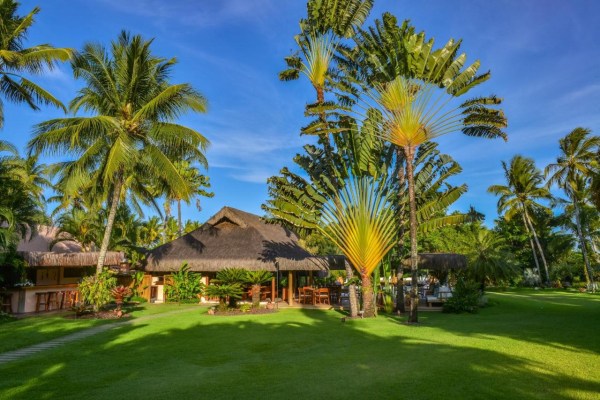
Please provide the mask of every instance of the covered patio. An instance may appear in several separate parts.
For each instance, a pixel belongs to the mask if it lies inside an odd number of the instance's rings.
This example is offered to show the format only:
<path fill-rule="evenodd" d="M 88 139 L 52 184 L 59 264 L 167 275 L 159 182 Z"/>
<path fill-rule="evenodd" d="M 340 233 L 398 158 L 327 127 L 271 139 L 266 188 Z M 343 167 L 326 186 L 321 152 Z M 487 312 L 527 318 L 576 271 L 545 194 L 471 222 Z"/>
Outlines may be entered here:
<path fill-rule="evenodd" d="M 299 278 L 310 281 L 314 273 L 329 270 L 329 258 L 312 255 L 299 244 L 296 234 L 281 226 L 264 222 L 259 216 L 229 207 L 224 207 L 201 227 L 173 241 L 157 247 L 148 253 L 145 271 L 152 276 L 153 298 L 148 300 L 164 301 L 164 285 L 166 277 L 180 268 L 183 263 L 187 263 L 191 271 L 203 273 L 204 284 L 208 284 L 218 271 L 227 268 L 239 268 L 249 270 L 264 270 L 272 272 L 274 275 L 269 287 L 264 288 L 264 298 L 274 301 L 281 300 L 293 304 Z M 285 287 L 280 282 L 286 282 Z"/>

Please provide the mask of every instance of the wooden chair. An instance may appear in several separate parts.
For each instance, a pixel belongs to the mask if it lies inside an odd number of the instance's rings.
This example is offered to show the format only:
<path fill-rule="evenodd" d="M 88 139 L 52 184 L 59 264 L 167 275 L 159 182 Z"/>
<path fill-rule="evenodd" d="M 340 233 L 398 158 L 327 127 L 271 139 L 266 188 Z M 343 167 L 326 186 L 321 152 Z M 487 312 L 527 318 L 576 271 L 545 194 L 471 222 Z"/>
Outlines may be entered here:
<path fill-rule="evenodd" d="M 319 304 L 331 304 L 330 297 L 330 292 L 329 288 L 318 288 L 320 289 L 316 289 L 315 296 L 315 302 Z"/>
<path fill-rule="evenodd" d="M 2 301 L 0 310 L 7 313 L 12 313 L 12 293 L 6 293 L 1 295 L 0 296 Z"/>
<path fill-rule="evenodd" d="M 78 293 L 76 290 L 70 290 L 64 292 L 62 299 L 61 309 L 69 309 L 74 306 L 77 301 Z"/>
<path fill-rule="evenodd" d="M 298 302 L 301 303 L 306 304 L 306 293 L 304 288 L 298 288 Z"/>
<path fill-rule="evenodd" d="M 36 295 L 36 305 L 35 312 L 39 312 L 41 307 L 43 306 L 43 311 L 47 311 L 48 309 L 48 293 L 46 292 L 37 292 Z"/>
<path fill-rule="evenodd" d="M 54 291 L 52 292 L 48 292 L 47 295 L 47 301 L 46 310 L 57 310 L 61 308 L 62 298 L 63 293 Z"/>

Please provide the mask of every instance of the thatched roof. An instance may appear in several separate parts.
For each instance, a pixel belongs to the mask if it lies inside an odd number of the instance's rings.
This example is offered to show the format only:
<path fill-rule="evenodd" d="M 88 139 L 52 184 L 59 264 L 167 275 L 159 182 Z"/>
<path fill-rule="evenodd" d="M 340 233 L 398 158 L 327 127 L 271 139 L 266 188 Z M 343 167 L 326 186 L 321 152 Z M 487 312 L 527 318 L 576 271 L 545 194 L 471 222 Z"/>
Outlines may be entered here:
<path fill-rule="evenodd" d="M 421 269 L 437 270 L 450 269 L 463 269 L 467 267 L 467 260 L 464 255 L 452 253 L 420 253 L 418 256 L 418 267 Z M 402 263 L 405 268 L 410 268 L 410 259 L 405 259 Z"/>
<path fill-rule="evenodd" d="M 27 251 L 18 252 L 25 260 L 30 267 L 79 267 L 96 266 L 99 254 L 98 252 L 88 252 L 66 253 Z M 105 262 L 105 266 L 117 266 L 125 259 L 124 252 L 119 252 L 109 251 L 106 255 Z"/>
<path fill-rule="evenodd" d="M 82 246 L 74 240 L 55 241 L 59 238 L 69 239 L 68 234 L 64 233 L 61 233 L 58 227 L 40 225 L 36 227 L 35 232 L 28 232 L 20 241 L 17 247 L 17 251 L 26 252 L 47 252 L 51 251 L 57 253 L 63 253 L 82 252 Z"/>
<path fill-rule="evenodd" d="M 299 245 L 297 235 L 281 226 L 265 223 L 259 216 L 229 207 L 224 207 L 201 227 L 171 242 L 158 247 L 148 253 L 146 271 L 165 272 L 179 269 L 183 262 L 187 262 L 191 271 L 210 272 L 232 267 L 254 270 L 263 269 L 276 272 L 278 264 L 280 271 L 314 271 L 327 269 L 327 258 L 314 256 Z"/>

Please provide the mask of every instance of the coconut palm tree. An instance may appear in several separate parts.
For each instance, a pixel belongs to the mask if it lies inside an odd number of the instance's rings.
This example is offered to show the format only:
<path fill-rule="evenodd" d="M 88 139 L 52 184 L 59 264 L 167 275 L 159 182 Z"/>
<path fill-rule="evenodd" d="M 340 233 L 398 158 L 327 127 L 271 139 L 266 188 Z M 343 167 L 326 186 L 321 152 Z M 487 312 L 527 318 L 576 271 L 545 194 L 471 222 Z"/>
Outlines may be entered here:
<path fill-rule="evenodd" d="M 351 178 L 337 196 L 324 205 L 319 230 L 341 249 L 346 258 L 360 274 L 362 284 L 364 317 L 371 317 L 376 315 L 373 287 L 371 276 L 383 258 L 397 242 L 397 229 L 395 216 L 391 203 L 391 195 L 389 191 L 385 192 L 385 184 L 370 178 Z"/>
<path fill-rule="evenodd" d="M 534 245 L 534 241 L 545 269 L 545 281 L 548 286 L 550 282 L 549 272 L 544 250 L 541 245 L 531 215 L 536 210 L 548 209 L 538 201 L 543 200 L 550 200 L 552 196 L 547 188 L 543 186 L 543 180 L 542 173 L 535 166 L 534 160 L 517 155 L 511 159 L 510 164 L 502 163 L 507 185 L 491 185 L 487 191 L 500 197 L 497 205 L 499 214 L 504 213 L 504 217 L 508 222 L 515 217 L 520 217 L 523 221 L 529 239 L 537 269 L 538 276 L 540 276 L 539 264 Z"/>
<path fill-rule="evenodd" d="M 170 84 L 169 78 L 176 59 L 166 59 L 154 56 L 150 48 L 152 41 L 122 32 L 116 41 L 112 42 L 110 50 L 99 44 L 86 44 L 81 52 L 72 61 L 74 76 L 83 80 L 86 84 L 70 104 L 70 109 L 74 114 L 83 109 L 91 116 L 71 117 L 51 120 L 36 125 L 34 135 L 28 146 L 30 153 L 71 154 L 77 158 L 64 167 L 70 169 L 67 180 L 76 189 L 92 183 L 100 198 L 104 194 L 109 211 L 97 265 L 97 274 L 102 271 L 118 206 L 125 192 L 129 189 L 129 177 L 141 175 L 151 181 L 161 179 L 168 183 L 173 190 L 187 196 L 188 188 L 173 162 L 187 158 L 200 159 L 209 141 L 193 129 L 177 124 L 176 119 L 184 112 L 206 112 L 205 98 L 188 84 Z"/>
<path fill-rule="evenodd" d="M 38 75 L 47 70 L 52 70 L 55 66 L 57 61 L 65 61 L 72 57 L 72 50 L 64 48 L 55 48 L 48 44 L 43 44 L 30 47 L 25 47 L 24 43 L 27 37 L 27 31 L 33 25 L 35 16 L 39 13 L 40 9 L 36 7 L 25 16 L 16 15 L 19 3 L 13 0 L 0 0 L 0 92 L 5 99 L 13 102 L 26 103 L 34 110 L 40 109 L 38 104 L 50 104 L 64 109 L 63 104 L 48 92 L 20 74 L 24 73 Z M 0 128 L 3 128 L 4 118 L 3 107 L 0 101 Z"/>
<path fill-rule="evenodd" d="M 555 163 L 549 164 L 545 170 L 545 174 L 548 179 L 547 183 L 549 187 L 555 184 L 563 190 L 571 201 L 573 206 L 578 238 L 584 261 L 587 282 L 591 289 L 595 290 L 593 274 L 587 252 L 586 243 L 581 221 L 581 209 L 582 199 L 578 194 L 578 186 L 588 186 L 597 164 L 600 147 L 600 137 L 591 135 L 590 129 L 578 127 L 559 140 L 560 154 Z"/>
<path fill-rule="evenodd" d="M 177 214 L 178 230 L 180 237 L 184 232 L 184 226 L 182 220 L 181 202 L 183 201 L 188 205 L 195 196 L 196 198 L 196 206 L 199 212 L 201 208 L 199 196 L 209 197 L 210 198 L 214 196 L 214 192 L 210 192 L 204 189 L 210 187 L 210 182 L 208 177 L 200 173 L 199 169 L 191 164 L 190 161 L 178 161 L 174 163 L 175 167 L 189 189 L 183 193 L 181 191 L 173 190 L 169 186 L 167 182 L 164 182 L 164 188 L 161 189 L 166 193 L 166 201 L 165 206 L 168 206 L 165 214 L 169 215 L 171 210 L 170 205 L 173 201 L 177 203 Z M 205 158 L 202 166 L 208 166 Z M 182 196 L 187 195 L 186 198 Z"/>

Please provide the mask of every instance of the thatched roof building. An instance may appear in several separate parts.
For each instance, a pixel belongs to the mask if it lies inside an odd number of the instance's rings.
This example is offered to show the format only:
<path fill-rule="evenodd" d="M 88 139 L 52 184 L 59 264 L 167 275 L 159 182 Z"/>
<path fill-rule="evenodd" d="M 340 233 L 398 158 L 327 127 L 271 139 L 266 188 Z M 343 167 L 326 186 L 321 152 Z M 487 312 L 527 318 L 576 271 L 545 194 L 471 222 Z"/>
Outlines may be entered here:
<path fill-rule="evenodd" d="M 18 243 L 17 250 L 29 266 L 34 267 L 81 267 L 96 266 L 99 254 L 98 252 L 83 252 L 83 248 L 81 244 L 60 232 L 59 228 L 50 226 L 38 225 L 33 233 L 29 233 Z M 110 266 L 116 266 L 121 264 L 125 260 L 125 256 L 123 252 L 108 251 L 105 260 L 105 265 Z M 61 238 L 66 239 L 61 241 L 56 240 Z"/>
<path fill-rule="evenodd" d="M 464 255 L 452 253 L 418 253 L 418 265 L 419 269 L 436 270 L 459 269 L 463 269 L 467 267 L 467 260 Z M 410 268 L 410 258 L 403 260 L 402 264 L 406 268 Z"/>
<path fill-rule="evenodd" d="M 160 246 L 149 252 L 145 269 L 150 272 L 167 272 L 179 269 L 183 262 L 187 262 L 191 271 L 212 272 L 229 267 L 257 270 L 262 269 L 270 271 L 318 271 L 327 269 L 327 258 L 314 256 L 299 245 L 297 235 L 281 226 L 265 223 L 259 216 L 229 207 L 224 207 L 201 227 L 171 242 Z"/>
<path fill-rule="evenodd" d="M 98 260 L 99 252 L 80 252 L 68 253 L 46 252 L 38 252 L 24 251 L 19 253 L 30 267 L 86 267 L 95 266 Z M 125 260 L 125 256 L 123 252 L 109 251 L 106 254 L 104 265 L 109 266 L 119 266 Z"/>

